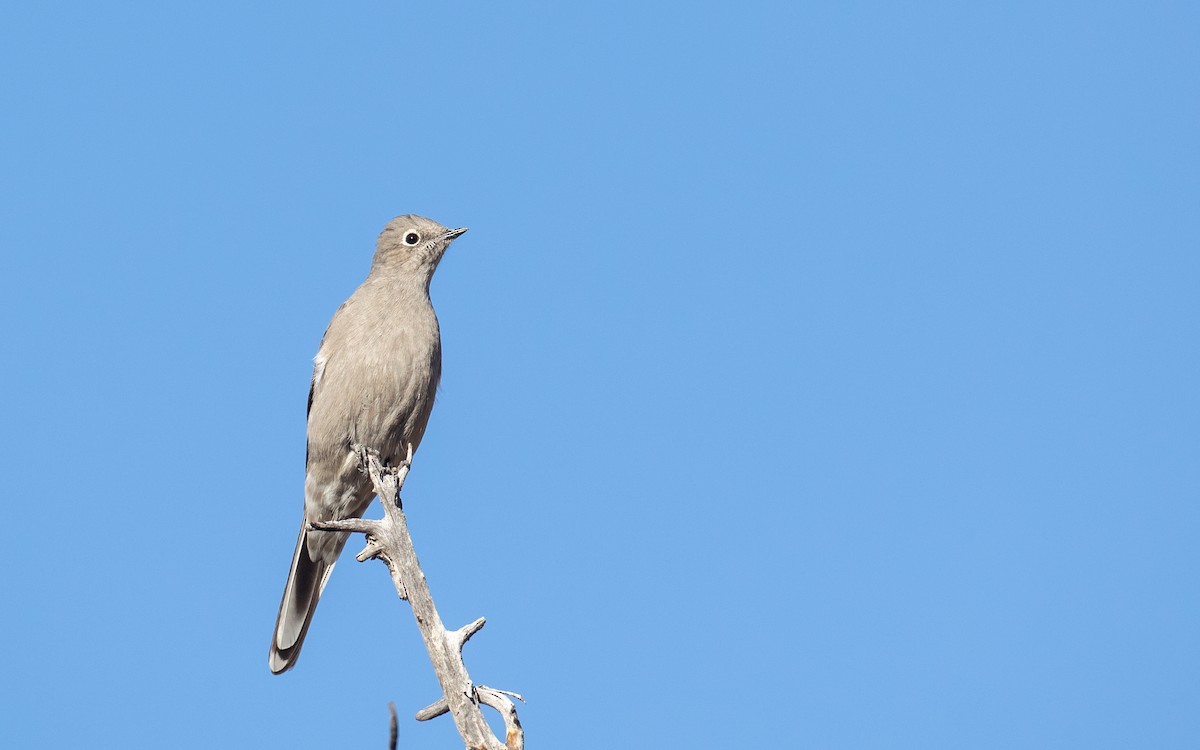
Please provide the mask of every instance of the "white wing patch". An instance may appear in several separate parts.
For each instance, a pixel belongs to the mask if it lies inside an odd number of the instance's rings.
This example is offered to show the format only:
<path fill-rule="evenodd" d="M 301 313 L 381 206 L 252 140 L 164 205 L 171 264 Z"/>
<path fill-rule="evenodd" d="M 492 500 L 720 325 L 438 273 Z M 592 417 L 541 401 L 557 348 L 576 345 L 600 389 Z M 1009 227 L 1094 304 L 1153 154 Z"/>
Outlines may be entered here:
<path fill-rule="evenodd" d="M 317 354 L 314 358 L 314 369 L 312 381 L 312 388 L 315 393 L 323 376 L 327 361 L 327 357 L 319 350 Z"/>
<path fill-rule="evenodd" d="M 314 370 L 308 398 L 307 413 L 311 419 L 312 407 L 318 386 L 323 377 L 327 361 L 327 357 L 323 353 L 323 346 L 314 358 Z"/>

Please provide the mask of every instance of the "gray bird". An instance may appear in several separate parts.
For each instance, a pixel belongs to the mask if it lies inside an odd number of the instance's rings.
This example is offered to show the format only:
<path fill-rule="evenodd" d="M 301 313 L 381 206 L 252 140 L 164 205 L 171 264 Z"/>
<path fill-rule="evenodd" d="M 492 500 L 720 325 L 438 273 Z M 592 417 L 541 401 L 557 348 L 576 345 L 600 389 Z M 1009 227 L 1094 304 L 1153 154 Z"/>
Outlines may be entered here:
<path fill-rule="evenodd" d="M 305 531 L 307 521 L 361 517 L 375 495 L 370 480 L 359 471 L 358 457 L 350 448 L 356 443 L 378 450 L 385 465 L 395 465 L 420 444 L 433 406 L 441 372 L 440 328 L 429 295 L 430 281 L 446 249 L 467 228 L 449 229 L 427 218 L 405 214 L 390 221 L 379 236 L 371 270 L 363 283 L 335 312 L 317 352 L 308 403 L 307 448 L 304 517 L 280 607 L 270 649 L 269 663 L 272 673 L 283 673 L 295 664 L 321 593 L 349 535 L 343 532 Z"/>

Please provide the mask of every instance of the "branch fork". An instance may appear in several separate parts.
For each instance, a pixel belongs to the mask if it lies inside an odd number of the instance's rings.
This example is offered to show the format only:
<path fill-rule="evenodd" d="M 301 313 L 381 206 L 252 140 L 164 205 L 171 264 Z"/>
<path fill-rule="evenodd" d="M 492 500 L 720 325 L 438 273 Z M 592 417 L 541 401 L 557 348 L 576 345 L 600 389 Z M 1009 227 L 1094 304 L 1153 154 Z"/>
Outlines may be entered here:
<path fill-rule="evenodd" d="M 468 750 L 524 750 L 524 735 L 512 698 L 524 701 L 518 694 L 472 683 L 462 658 L 462 650 L 467 641 L 485 625 L 483 617 L 454 631 L 445 628 L 434 604 L 427 582 L 418 562 L 401 504 L 399 493 L 412 464 L 412 445 L 398 466 L 384 466 L 376 449 L 355 444 L 352 449 L 359 457 L 360 469 L 369 476 L 385 510 L 385 516 L 382 520 L 350 519 L 309 522 L 310 530 L 357 532 L 366 535 L 366 546 L 355 558 L 361 562 L 378 557 L 386 564 L 400 598 L 409 601 L 443 692 L 443 697 L 417 713 L 415 718 L 422 722 L 450 712 Z M 503 742 L 494 736 L 480 709 L 482 704 L 498 711 L 505 721 L 506 736 Z M 391 747 L 395 748 L 395 733 L 393 729 Z"/>

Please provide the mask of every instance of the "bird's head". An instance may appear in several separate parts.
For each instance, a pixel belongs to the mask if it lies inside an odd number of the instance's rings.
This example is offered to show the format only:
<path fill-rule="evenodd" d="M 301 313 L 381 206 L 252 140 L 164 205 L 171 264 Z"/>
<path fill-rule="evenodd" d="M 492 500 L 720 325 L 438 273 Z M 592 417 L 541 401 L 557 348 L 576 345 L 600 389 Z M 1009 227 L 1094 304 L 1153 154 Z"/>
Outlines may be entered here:
<path fill-rule="evenodd" d="M 410 214 L 394 218 L 385 227 L 379 236 L 373 264 L 377 268 L 397 269 L 409 273 L 431 277 L 445 251 L 454 239 L 466 232 L 467 228 L 450 229 L 428 218 Z"/>

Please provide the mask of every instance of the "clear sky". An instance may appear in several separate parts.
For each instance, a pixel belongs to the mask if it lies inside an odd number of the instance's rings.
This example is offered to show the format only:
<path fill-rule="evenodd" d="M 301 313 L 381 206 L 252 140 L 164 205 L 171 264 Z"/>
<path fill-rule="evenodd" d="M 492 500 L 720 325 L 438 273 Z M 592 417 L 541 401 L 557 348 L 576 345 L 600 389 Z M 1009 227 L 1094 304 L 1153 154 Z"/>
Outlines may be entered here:
<path fill-rule="evenodd" d="M 402 748 L 459 747 L 451 721 L 410 721 L 438 692 L 408 607 L 395 598 L 383 565 L 343 560 L 334 574 L 295 671 L 269 675 L 266 650 L 301 515 L 306 401 L 312 358 L 330 315 L 366 274 L 377 233 L 393 215 L 414 212 L 472 230 L 452 247 L 432 286 L 446 349 L 442 392 L 404 495 L 419 554 L 448 626 L 489 618 L 465 653 L 475 680 L 526 695 L 522 716 L 531 748 L 1194 748 L 1200 745 L 1200 43 L 1200 6 L 1193 2 L 283 3 L 7 3 L 0 11 L 0 256 L 4 365 L 0 372 L 7 557 L 0 635 L 1 734 L 5 747 L 238 748 L 385 747 L 387 701 L 400 707 Z"/>

